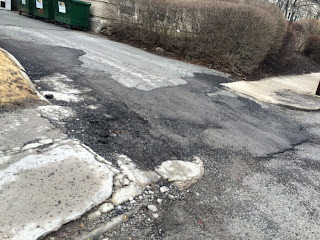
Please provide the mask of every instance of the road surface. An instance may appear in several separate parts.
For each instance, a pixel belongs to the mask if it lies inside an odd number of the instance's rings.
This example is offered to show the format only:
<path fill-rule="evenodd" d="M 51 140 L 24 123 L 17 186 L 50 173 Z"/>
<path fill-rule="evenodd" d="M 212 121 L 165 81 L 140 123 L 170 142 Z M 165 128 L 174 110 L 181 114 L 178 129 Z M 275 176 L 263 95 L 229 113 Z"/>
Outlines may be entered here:
<path fill-rule="evenodd" d="M 249 98 L 232 91 L 220 84 L 234 82 L 224 73 L 166 58 L 91 34 L 68 29 L 25 17 L 13 12 L 0 12 L 0 46 L 13 54 L 21 63 L 41 93 L 54 95 L 53 104 L 67 108 L 71 116 L 60 121 L 52 121 L 68 136 L 79 140 L 116 165 L 115 153 L 124 154 L 131 158 L 141 169 L 150 170 L 164 161 L 174 159 L 191 160 L 195 155 L 205 162 L 204 178 L 179 200 L 165 202 L 159 218 L 151 224 L 133 224 L 111 234 L 116 239 L 126 239 L 130 236 L 134 239 L 320 239 L 319 197 L 320 164 L 319 140 L 320 113 L 294 110 Z"/>

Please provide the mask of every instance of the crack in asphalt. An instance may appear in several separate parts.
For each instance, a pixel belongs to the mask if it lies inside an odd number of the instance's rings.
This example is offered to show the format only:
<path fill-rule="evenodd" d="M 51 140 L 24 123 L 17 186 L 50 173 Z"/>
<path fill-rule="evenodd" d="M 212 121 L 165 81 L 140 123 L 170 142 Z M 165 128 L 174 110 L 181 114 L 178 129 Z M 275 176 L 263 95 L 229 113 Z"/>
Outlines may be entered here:
<path fill-rule="evenodd" d="M 281 154 L 283 154 L 287 152 L 295 151 L 295 148 L 298 146 L 302 145 L 306 143 L 312 143 L 314 142 L 309 139 L 305 139 L 307 140 L 303 140 L 297 143 L 292 145 L 292 147 L 283 149 L 283 150 L 275 152 L 269 154 L 265 157 L 256 157 L 259 159 L 269 159 Z"/>

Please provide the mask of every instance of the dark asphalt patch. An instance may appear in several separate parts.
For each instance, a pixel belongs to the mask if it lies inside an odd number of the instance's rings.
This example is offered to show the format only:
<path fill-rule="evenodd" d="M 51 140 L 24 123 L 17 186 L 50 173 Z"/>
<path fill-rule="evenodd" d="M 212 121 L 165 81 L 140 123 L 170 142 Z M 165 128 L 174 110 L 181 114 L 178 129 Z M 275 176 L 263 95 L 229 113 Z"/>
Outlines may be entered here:
<path fill-rule="evenodd" d="M 210 98 L 205 94 L 209 91 L 226 91 L 219 84 L 234 80 L 201 73 L 194 73 L 195 78 L 187 78 L 188 85 L 169 88 L 155 89 L 151 94 L 134 89 L 128 89 L 115 82 L 108 74 L 80 67 L 81 62 L 78 58 L 85 53 L 75 49 L 60 47 L 55 47 L 20 41 L 1 39 L 0 44 L 15 55 L 26 69 L 32 80 L 57 73 L 64 74 L 73 80 L 71 87 L 86 87 L 94 90 L 87 94 L 98 100 L 98 103 L 88 97 L 78 103 L 57 101 L 53 98 L 52 102 L 61 105 L 69 106 L 77 113 L 77 117 L 68 120 L 64 130 L 69 136 L 78 139 L 107 159 L 112 160 L 114 153 L 126 154 L 142 168 L 151 169 L 162 162 L 169 159 L 179 159 L 190 160 L 195 154 L 201 158 L 213 157 L 217 149 L 224 148 L 216 139 L 225 139 L 228 143 L 225 148 L 231 151 L 235 150 L 227 146 L 237 145 L 243 141 L 242 136 L 234 136 L 234 134 L 249 134 L 261 149 L 243 149 L 243 151 L 274 153 L 288 148 L 281 146 L 281 142 L 273 144 L 270 136 L 281 137 L 293 145 L 299 143 L 307 138 L 306 131 L 298 125 L 268 109 L 264 109 L 254 101 L 238 96 L 233 98 L 221 95 Z M 211 140 L 204 142 L 200 135 L 207 129 L 218 129 L 223 132 L 222 136 L 217 135 Z M 92 110 L 85 106 L 97 104 L 101 105 L 100 109 Z M 274 151 L 269 149 L 265 150 L 263 145 L 275 145 Z M 42 90 L 51 90 L 44 83 L 39 83 Z M 131 105 L 132 101 L 136 102 L 134 106 Z"/>
<path fill-rule="evenodd" d="M 204 73 L 194 73 L 194 79 L 198 79 L 204 82 L 205 82 L 212 87 L 221 87 L 219 86 L 223 83 L 228 83 L 236 81 L 230 78 L 226 78 L 214 75 L 212 75 Z"/>
<path fill-rule="evenodd" d="M 27 73 L 32 80 L 38 79 L 42 77 L 51 75 L 57 72 L 66 72 L 70 71 L 70 69 L 81 65 L 82 63 L 78 58 L 86 53 L 82 52 L 84 51 L 63 47 L 56 47 L 45 45 L 36 44 L 31 42 L 23 41 L 19 41 L 11 39 L 0 39 L 0 46 L 15 56 L 25 69 Z"/>

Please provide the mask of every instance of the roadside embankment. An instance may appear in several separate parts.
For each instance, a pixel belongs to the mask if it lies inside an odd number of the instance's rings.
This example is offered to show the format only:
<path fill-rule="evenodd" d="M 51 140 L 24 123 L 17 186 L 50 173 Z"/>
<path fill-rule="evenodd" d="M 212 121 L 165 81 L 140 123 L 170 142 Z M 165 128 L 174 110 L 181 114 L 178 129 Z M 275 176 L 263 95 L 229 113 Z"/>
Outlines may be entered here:
<path fill-rule="evenodd" d="M 36 101 L 39 97 L 37 96 L 37 92 L 25 72 L 25 70 L 17 60 L 9 53 L 3 49 L 0 48 L 0 107 L 14 105 L 21 105 L 27 102 Z"/>

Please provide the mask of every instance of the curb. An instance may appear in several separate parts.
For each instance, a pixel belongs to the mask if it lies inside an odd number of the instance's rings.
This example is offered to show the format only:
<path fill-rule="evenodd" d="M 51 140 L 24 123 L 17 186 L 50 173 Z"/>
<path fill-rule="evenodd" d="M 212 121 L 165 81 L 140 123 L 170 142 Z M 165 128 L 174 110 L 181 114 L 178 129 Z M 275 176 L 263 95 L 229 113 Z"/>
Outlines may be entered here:
<path fill-rule="evenodd" d="M 95 239 L 105 233 L 115 228 L 121 224 L 127 221 L 132 215 L 140 210 L 142 206 L 141 205 L 136 208 L 128 212 L 118 216 L 114 217 L 107 223 L 106 224 L 95 229 L 91 232 L 85 235 L 80 235 L 80 236 L 75 238 L 75 240 L 91 240 Z"/>
<path fill-rule="evenodd" d="M 14 56 L 4 49 L 2 48 L 0 48 L 1 51 L 5 52 L 10 59 L 11 60 L 18 66 L 18 68 L 24 72 L 26 72 L 26 71 L 22 65 L 20 63 Z"/>
<path fill-rule="evenodd" d="M 0 47 L 0 51 L 4 52 L 9 58 L 20 70 L 21 71 L 19 71 L 22 76 L 26 81 L 28 85 L 37 95 L 40 101 L 43 101 L 49 104 L 51 104 L 45 97 L 38 92 L 27 74 L 25 69 L 17 59 L 10 53 L 4 49 Z"/>

